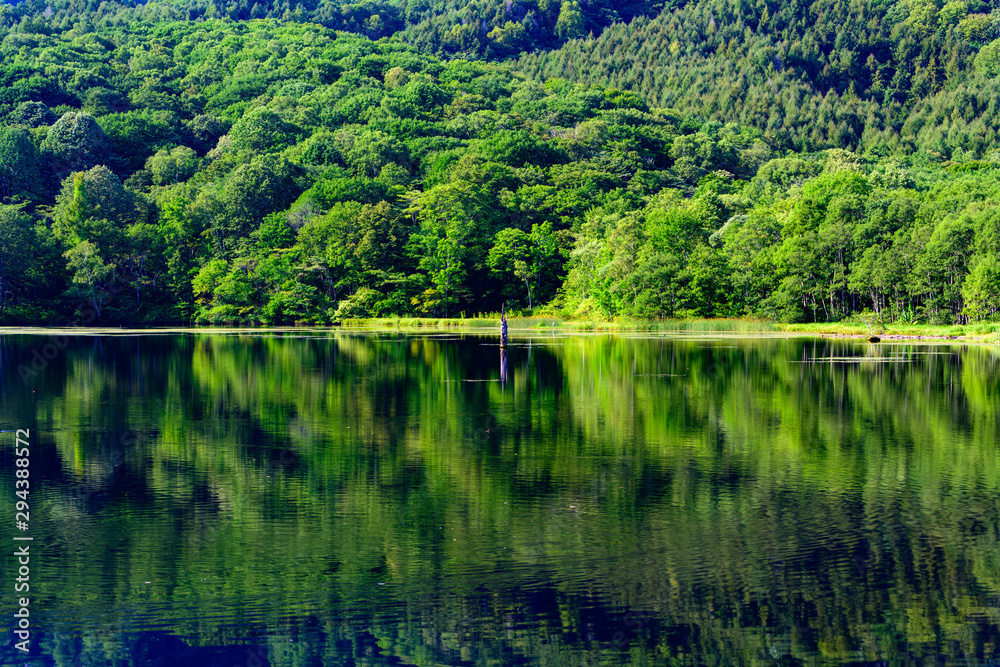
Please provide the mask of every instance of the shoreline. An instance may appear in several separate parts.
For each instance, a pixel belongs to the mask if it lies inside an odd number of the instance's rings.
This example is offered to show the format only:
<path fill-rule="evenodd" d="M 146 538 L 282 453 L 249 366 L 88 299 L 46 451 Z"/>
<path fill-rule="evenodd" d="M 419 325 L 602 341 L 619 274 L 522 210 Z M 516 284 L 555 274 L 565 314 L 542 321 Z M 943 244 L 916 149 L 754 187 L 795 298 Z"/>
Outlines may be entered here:
<path fill-rule="evenodd" d="M 874 342 L 918 340 L 943 340 L 966 341 L 974 341 L 985 342 L 986 336 L 952 335 L 939 335 L 927 334 L 923 335 L 915 334 L 883 334 L 877 335 L 878 341 L 872 341 Z M 816 334 L 821 338 L 840 339 L 860 339 L 867 340 L 872 336 L 862 333 L 858 334 L 852 333 L 820 333 Z"/>
<path fill-rule="evenodd" d="M 630 320 L 608 321 L 586 320 L 568 320 L 557 317 L 513 316 L 508 319 L 510 330 L 523 332 L 602 333 L 658 333 L 665 334 L 749 336 L 814 336 L 826 339 L 866 339 L 877 337 L 879 342 L 904 341 L 952 341 L 1000 344 L 1000 323 L 982 323 L 970 325 L 934 325 L 910 324 L 869 327 L 859 323 L 804 323 L 789 324 L 760 320 L 728 318 L 651 321 Z M 203 326 L 164 325 L 140 326 L 0 326 L 0 334 L 79 335 L 221 334 L 237 334 L 254 332 L 293 333 L 320 331 L 360 332 L 368 330 L 465 331 L 489 334 L 499 331 L 500 317 L 485 316 L 469 318 L 434 318 L 394 317 L 347 320 L 334 324 L 307 324 L 268 326 L 253 325 Z"/>
<path fill-rule="evenodd" d="M 867 339 L 874 336 L 881 341 L 956 341 L 1000 344 L 1000 323 L 980 323 L 968 325 L 890 324 L 874 327 L 859 323 L 781 323 L 763 320 L 732 318 L 649 321 L 631 320 L 607 321 L 585 320 L 568 320 L 557 317 L 509 317 L 509 329 L 534 331 L 553 330 L 568 332 L 655 332 L 663 333 L 751 335 L 779 335 L 783 334 L 808 335 L 834 339 Z M 346 330 L 396 328 L 439 329 L 479 329 L 500 328 L 500 319 L 487 316 L 472 318 L 381 318 L 346 320 L 338 325 Z"/>

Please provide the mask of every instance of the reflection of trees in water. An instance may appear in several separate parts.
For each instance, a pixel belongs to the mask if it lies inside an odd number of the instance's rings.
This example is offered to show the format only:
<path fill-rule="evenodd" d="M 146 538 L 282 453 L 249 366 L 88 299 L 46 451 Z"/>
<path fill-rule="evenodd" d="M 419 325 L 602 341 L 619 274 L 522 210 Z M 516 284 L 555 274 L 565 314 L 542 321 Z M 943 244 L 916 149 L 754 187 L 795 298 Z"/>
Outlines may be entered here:
<path fill-rule="evenodd" d="M 380 653 L 418 662 L 620 663 L 626 652 L 632 662 L 745 664 L 754 660 L 913 660 L 933 654 L 988 656 L 997 637 L 998 546 L 997 357 L 990 349 L 886 345 L 868 349 L 832 341 L 686 341 L 599 336 L 534 340 L 531 349 L 510 347 L 507 388 L 497 381 L 496 348 L 465 340 L 338 335 L 333 339 L 237 337 L 144 338 L 140 355 L 133 339 L 75 340 L 36 383 L 37 405 L 16 397 L 3 407 L 8 421 L 33 413 L 51 454 L 38 482 L 57 492 L 48 501 L 52 553 L 39 608 L 86 613 L 96 593 L 111 610 L 162 601 L 164 617 L 205 644 L 244 644 L 251 630 L 277 637 L 299 633 L 311 641 L 268 648 L 273 664 L 310 664 L 314 651 L 381 665 Z M 233 600 L 260 601 L 261 615 L 224 632 L 206 619 L 233 617 Z M 102 623 L 86 630 L 99 639 Z"/>

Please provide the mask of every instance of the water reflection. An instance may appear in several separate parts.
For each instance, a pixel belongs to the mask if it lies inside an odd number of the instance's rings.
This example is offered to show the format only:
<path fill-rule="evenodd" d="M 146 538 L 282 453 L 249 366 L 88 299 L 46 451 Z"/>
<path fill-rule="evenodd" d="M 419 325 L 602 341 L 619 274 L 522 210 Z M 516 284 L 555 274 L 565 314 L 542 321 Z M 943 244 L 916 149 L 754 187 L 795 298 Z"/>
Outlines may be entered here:
<path fill-rule="evenodd" d="M 40 556 L 33 576 L 34 653 L 39 664 L 144 664 L 147 659 L 207 664 L 726 664 L 987 663 L 995 658 L 1000 609 L 998 353 L 994 348 L 795 339 L 675 338 L 632 336 L 514 336 L 497 364 L 495 338 L 466 335 L 332 334 L 325 332 L 218 336 L 186 334 L 133 337 L 69 337 L 64 349 L 24 383 L 18 370 L 46 338 L 10 335 L 0 340 L 1 427 L 33 428 L 33 531 Z M 5 442 L 2 484 L 13 489 L 10 446 Z M 1 585 L 12 590 L 11 568 L 5 567 Z M 24 661 L 8 646 L 5 661 Z"/>

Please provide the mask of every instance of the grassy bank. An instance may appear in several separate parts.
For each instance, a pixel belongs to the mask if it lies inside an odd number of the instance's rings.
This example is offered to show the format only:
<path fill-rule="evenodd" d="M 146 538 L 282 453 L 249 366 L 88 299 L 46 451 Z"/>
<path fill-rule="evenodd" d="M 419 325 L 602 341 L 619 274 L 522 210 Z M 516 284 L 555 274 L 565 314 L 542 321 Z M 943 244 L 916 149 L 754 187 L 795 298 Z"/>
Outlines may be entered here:
<path fill-rule="evenodd" d="M 980 323 L 969 325 L 889 324 L 872 325 L 860 322 L 785 324 L 761 320 L 728 318 L 645 321 L 635 320 L 602 321 L 568 320 L 555 317 L 524 317 L 512 316 L 507 319 L 510 330 L 530 330 L 555 329 L 563 331 L 636 331 L 706 333 L 763 333 L 788 332 L 837 336 L 867 336 L 921 338 L 957 338 L 981 340 L 1000 344 L 1000 323 Z M 348 328 L 439 329 L 470 328 L 475 329 L 497 329 L 501 320 L 497 313 L 468 318 L 427 318 L 405 317 L 344 320 L 341 325 Z"/>
<path fill-rule="evenodd" d="M 867 336 L 874 335 L 882 337 L 959 338 L 981 340 L 993 343 L 1000 343 L 1000 323 L 979 323 L 967 325 L 892 324 L 869 325 L 858 322 L 841 322 L 835 323 L 788 324 L 779 325 L 782 330 L 793 332 L 814 333 L 825 335 L 854 336 Z"/>
<path fill-rule="evenodd" d="M 541 330 L 555 328 L 559 330 L 580 331 L 602 331 L 715 332 L 742 332 L 753 333 L 781 331 L 780 326 L 768 321 L 745 319 L 698 319 L 646 321 L 640 320 L 595 321 L 587 320 L 568 320 L 555 317 L 528 317 L 512 316 L 507 318 L 510 330 Z M 405 328 L 446 329 L 450 328 L 499 329 L 501 319 L 497 313 L 469 318 L 415 318 L 411 317 L 360 319 L 343 320 L 340 326 L 352 328 Z"/>

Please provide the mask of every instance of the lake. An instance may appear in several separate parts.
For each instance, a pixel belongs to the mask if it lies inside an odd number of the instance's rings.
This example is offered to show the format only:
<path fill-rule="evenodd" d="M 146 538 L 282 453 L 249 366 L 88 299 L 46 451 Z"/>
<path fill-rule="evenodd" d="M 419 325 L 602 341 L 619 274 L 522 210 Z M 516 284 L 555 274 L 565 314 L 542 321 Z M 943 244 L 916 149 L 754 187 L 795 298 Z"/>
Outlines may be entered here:
<path fill-rule="evenodd" d="M 2 433 L 2 540 L 30 535 L 30 653 L 14 647 L 16 558 L 0 561 L 5 664 L 60 665 L 725 665 L 998 664 L 1000 636 L 1000 349 L 987 346 L 794 338 L 512 331 L 503 380 L 497 337 L 451 332 L 187 331 L 111 335 L 7 334 L 0 338 L 0 428 L 30 430 L 30 526 L 15 529 L 15 432 Z"/>

